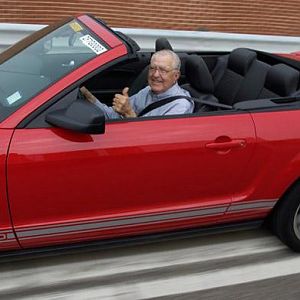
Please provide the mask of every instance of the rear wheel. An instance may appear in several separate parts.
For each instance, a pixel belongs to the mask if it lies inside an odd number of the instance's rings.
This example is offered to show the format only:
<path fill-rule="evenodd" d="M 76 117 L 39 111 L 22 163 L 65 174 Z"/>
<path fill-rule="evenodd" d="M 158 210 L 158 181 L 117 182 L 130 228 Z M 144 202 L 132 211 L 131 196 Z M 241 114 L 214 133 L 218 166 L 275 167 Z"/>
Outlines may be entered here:
<path fill-rule="evenodd" d="M 289 191 L 276 209 L 273 218 L 273 228 L 275 232 L 281 240 L 284 243 L 290 247 L 294 251 L 300 252 L 300 185 L 298 184 Z"/>

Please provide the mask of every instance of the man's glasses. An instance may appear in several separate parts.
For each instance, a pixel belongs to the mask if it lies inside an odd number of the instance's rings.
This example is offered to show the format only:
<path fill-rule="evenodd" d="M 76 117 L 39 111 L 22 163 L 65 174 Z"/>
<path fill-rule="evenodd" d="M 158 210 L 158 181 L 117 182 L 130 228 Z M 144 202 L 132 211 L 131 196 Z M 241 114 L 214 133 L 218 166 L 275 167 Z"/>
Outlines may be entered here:
<path fill-rule="evenodd" d="M 160 75 L 164 76 L 166 75 L 170 72 L 174 70 L 175 69 L 169 69 L 169 70 L 158 66 L 154 66 L 150 65 L 149 70 L 152 73 L 156 73 L 154 72 L 158 71 Z"/>

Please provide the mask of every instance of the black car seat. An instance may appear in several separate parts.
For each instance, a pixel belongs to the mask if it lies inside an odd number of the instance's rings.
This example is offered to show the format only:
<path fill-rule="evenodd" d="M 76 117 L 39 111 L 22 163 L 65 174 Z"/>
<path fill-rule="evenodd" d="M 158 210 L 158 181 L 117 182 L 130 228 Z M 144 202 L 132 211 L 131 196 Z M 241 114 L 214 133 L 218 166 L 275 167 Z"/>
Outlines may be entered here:
<path fill-rule="evenodd" d="M 267 73 L 271 67 L 270 65 L 256 59 L 255 59 L 243 80 L 237 93 L 234 99 L 234 103 L 238 103 L 237 102 L 250 100 L 257 99 L 264 86 L 265 81 Z"/>
<path fill-rule="evenodd" d="M 149 65 L 147 65 L 140 73 L 131 84 L 129 92 L 129 96 L 133 95 L 140 91 L 142 89 L 147 86 L 147 79 L 148 75 Z M 158 38 L 155 43 L 155 52 L 162 50 L 168 49 L 169 50 L 173 50 L 172 46 L 171 45 L 167 39 L 162 37 L 163 38 Z"/>
<path fill-rule="evenodd" d="M 186 60 L 185 64 L 186 78 L 188 83 L 182 85 L 181 87 L 190 92 L 191 96 L 198 99 L 213 102 L 218 102 L 218 99 L 213 95 L 214 91 L 214 85 L 212 77 L 209 71 L 207 66 L 202 57 L 195 55 L 190 55 Z M 210 106 L 205 105 L 195 102 L 194 112 L 211 110 Z"/>
<path fill-rule="evenodd" d="M 155 46 L 155 50 L 156 52 L 162 50 L 168 49 L 169 50 L 173 50 L 173 48 L 167 39 L 163 37 L 156 39 Z"/>
<path fill-rule="evenodd" d="M 230 53 L 228 58 L 228 62 L 221 78 L 220 78 L 218 83 L 215 87 L 215 95 L 219 100 L 222 104 L 232 105 L 239 90 L 241 86 L 243 80 L 245 76 L 256 57 L 256 53 L 247 49 L 243 48 L 237 48 Z"/>
<path fill-rule="evenodd" d="M 215 65 L 211 73 L 213 80 L 215 86 L 217 86 L 219 83 L 224 74 L 227 67 L 228 62 L 229 54 L 225 55 L 223 55 L 218 57 Z"/>
<path fill-rule="evenodd" d="M 271 66 L 267 74 L 264 86 L 258 97 L 260 99 L 278 97 L 284 97 L 292 95 L 296 92 L 299 84 L 299 72 L 293 68 L 287 65 L 283 64 L 277 64 L 272 66 Z"/>

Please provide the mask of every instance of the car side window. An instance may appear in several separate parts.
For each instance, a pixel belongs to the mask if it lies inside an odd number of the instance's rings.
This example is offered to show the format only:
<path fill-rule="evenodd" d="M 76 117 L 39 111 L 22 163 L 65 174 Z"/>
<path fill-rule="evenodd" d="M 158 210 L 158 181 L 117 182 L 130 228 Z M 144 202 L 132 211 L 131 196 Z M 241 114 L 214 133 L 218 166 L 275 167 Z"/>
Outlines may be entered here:
<path fill-rule="evenodd" d="M 30 118 L 25 120 L 24 122 L 20 123 L 18 127 L 35 128 L 48 128 L 52 127 L 45 119 L 46 114 L 53 111 L 66 108 L 73 102 L 77 100 L 80 96 L 78 87 L 76 88 L 61 98 L 56 101 L 52 101 L 52 103 L 48 105 L 48 107 L 44 105 L 43 107 L 39 109 L 30 116 Z"/>

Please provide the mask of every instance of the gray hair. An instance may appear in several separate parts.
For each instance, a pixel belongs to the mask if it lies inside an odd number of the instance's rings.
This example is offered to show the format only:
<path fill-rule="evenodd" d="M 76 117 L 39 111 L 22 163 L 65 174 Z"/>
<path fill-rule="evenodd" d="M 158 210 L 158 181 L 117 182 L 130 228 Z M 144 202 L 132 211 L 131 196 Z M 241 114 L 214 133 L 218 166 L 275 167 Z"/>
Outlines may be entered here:
<path fill-rule="evenodd" d="M 154 53 L 151 59 L 156 56 L 170 56 L 172 58 L 173 64 L 173 68 L 177 70 L 180 70 L 181 66 L 181 62 L 180 59 L 176 53 L 171 50 L 165 49 L 158 51 Z"/>

